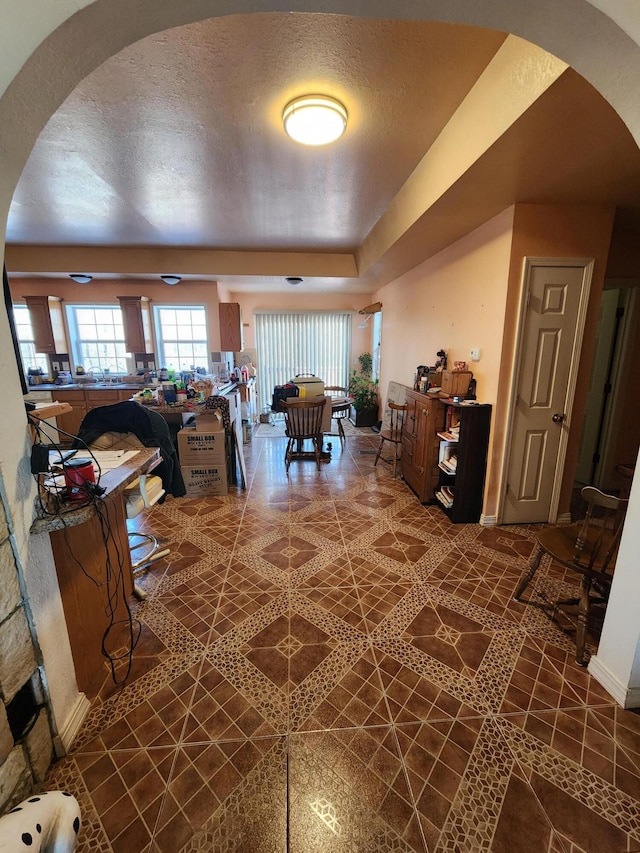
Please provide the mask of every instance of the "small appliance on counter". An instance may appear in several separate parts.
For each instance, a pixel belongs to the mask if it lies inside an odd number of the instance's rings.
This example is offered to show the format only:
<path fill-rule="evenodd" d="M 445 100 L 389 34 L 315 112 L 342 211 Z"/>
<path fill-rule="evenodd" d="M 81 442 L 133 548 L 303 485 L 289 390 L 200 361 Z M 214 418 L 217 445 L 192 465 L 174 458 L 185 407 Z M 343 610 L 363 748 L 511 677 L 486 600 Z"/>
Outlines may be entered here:
<path fill-rule="evenodd" d="M 42 368 L 32 368 L 32 367 L 27 370 L 28 384 L 31 386 L 39 385 L 44 383 L 48 381 L 48 378 L 44 376 Z"/>

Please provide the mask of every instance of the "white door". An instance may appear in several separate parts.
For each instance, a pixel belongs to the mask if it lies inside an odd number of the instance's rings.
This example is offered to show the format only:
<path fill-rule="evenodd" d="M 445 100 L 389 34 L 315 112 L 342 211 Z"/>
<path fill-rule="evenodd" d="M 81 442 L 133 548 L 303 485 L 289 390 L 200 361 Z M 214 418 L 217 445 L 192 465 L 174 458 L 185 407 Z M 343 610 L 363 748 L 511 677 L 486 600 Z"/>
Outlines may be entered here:
<path fill-rule="evenodd" d="M 508 449 L 506 487 L 501 516 L 502 523 L 529 523 L 555 521 L 580 349 L 593 263 L 587 260 L 527 259 L 524 278 L 524 309 L 519 334 L 519 356 Z"/>

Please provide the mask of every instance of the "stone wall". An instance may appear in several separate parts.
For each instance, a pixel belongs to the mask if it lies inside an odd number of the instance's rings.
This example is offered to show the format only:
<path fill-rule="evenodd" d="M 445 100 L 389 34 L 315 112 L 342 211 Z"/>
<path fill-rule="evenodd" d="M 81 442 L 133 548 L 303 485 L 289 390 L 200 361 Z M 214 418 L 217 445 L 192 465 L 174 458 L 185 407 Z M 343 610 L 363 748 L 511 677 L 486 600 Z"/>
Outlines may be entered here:
<path fill-rule="evenodd" d="M 0 776 L 0 814 L 4 812 L 39 788 L 54 757 L 53 741 L 49 719 L 49 709 L 27 604 L 23 592 L 24 587 L 8 520 L 2 485 L 0 481 Z"/>

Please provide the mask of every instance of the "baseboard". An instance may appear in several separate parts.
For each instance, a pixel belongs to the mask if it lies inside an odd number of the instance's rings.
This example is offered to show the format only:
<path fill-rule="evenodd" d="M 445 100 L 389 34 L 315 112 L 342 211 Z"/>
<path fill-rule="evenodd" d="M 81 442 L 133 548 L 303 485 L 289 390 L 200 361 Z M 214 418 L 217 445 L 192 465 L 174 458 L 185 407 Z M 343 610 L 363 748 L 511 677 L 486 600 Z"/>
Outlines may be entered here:
<path fill-rule="evenodd" d="M 489 526 L 487 527 L 497 526 L 498 522 L 497 516 L 493 515 L 487 515 L 481 514 L 479 524 L 482 526 Z"/>
<path fill-rule="evenodd" d="M 562 513 L 557 515 L 556 524 L 560 525 L 571 524 L 572 520 L 571 513 Z"/>
<path fill-rule="evenodd" d="M 92 705 L 84 693 L 79 693 L 72 709 L 60 731 L 58 737 L 64 751 L 63 754 L 67 754 L 81 727 Z"/>
<path fill-rule="evenodd" d="M 595 679 L 612 697 L 623 709 L 631 709 L 640 708 L 640 687 L 629 688 L 627 685 L 622 683 L 607 667 L 602 664 L 597 655 L 591 657 L 588 667 L 588 671 Z"/>

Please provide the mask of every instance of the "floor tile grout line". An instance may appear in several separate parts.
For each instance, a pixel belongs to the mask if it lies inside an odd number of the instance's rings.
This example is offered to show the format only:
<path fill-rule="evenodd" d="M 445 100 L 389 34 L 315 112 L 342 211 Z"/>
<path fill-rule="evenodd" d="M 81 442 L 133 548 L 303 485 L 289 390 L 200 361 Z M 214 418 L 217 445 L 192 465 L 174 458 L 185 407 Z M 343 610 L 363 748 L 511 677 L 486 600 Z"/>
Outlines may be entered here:
<path fill-rule="evenodd" d="M 424 849 L 425 853 L 429 853 L 429 848 L 427 844 L 423 829 L 417 802 L 410 780 L 408 770 L 403 752 L 401 748 L 396 728 L 392 722 L 391 730 L 397 752 L 402 768 L 406 786 L 410 796 L 414 814 Z"/>
<path fill-rule="evenodd" d="M 536 793 L 534 788 L 530 783 L 526 768 L 522 765 L 506 740 L 500 732 L 500 736 L 505 744 L 506 748 L 512 757 L 515 765 L 518 767 L 528 788 L 550 827 L 556 839 L 562 846 L 565 853 L 571 853 L 571 851 L 566 849 L 560 833 L 553 822 L 544 805 Z M 547 746 L 548 749 L 558 752 L 551 747 Z"/>

